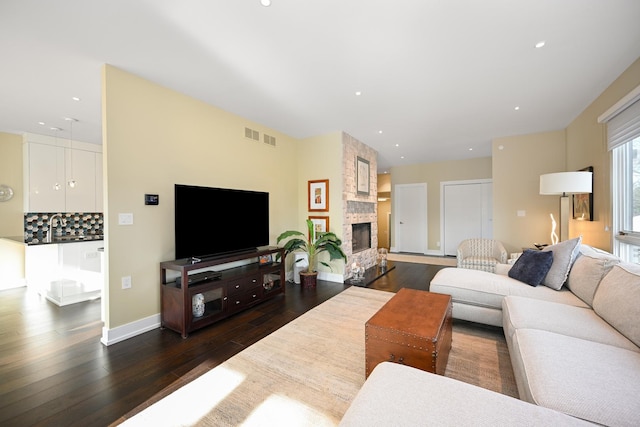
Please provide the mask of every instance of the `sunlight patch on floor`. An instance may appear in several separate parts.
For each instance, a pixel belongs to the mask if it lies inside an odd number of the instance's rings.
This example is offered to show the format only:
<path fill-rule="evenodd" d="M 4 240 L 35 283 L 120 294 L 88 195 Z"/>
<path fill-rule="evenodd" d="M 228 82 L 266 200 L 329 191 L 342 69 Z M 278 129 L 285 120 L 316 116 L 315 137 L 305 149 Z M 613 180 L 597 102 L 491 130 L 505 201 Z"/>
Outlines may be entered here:
<path fill-rule="evenodd" d="M 282 395 L 271 395 L 260 405 L 254 410 L 242 425 L 248 427 L 271 425 L 284 426 L 301 426 L 305 425 L 322 426 L 334 426 L 335 424 L 323 414 L 301 402 Z"/>
<path fill-rule="evenodd" d="M 196 425 L 245 380 L 245 375 L 221 366 L 200 377 L 156 403 L 122 424 L 126 426 L 187 426 Z M 217 385 L 212 388 L 212 384 Z"/>

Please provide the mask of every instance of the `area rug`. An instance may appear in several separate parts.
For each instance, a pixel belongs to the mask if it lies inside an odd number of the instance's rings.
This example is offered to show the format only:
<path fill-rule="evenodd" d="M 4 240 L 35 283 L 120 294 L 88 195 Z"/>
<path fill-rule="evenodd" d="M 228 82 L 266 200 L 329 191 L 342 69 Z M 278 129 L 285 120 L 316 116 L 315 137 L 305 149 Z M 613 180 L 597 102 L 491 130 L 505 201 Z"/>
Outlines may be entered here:
<path fill-rule="evenodd" d="M 165 397 L 124 422 L 123 426 L 147 426 L 151 425 L 174 426 L 255 426 L 259 425 L 336 426 L 365 380 L 364 351 L 365 322 L 392 297 L 393 293 L 363 288 L 351 287 L 311 310 L 231 358 L 225 362 Z M 495 339 L 496 332 L 491 330 L 476 330 L 469 324 L 454 324 L 453 343 L 445 375 L 508 394 L 513 394 L 515 387 L 504 340 Z"/>

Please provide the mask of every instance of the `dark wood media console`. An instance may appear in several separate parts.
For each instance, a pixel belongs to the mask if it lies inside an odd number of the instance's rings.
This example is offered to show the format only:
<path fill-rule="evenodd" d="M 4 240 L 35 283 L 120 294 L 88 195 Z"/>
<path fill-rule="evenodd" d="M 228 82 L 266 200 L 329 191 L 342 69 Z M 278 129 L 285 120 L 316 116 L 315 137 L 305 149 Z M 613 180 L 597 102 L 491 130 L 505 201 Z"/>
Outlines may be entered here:
<path fill-rule="evenodd" d="M 218 257 L 194 263 L 189 259 L 184 259 L 161 262 L 160 267 L 161 293 L 161 326 L 174 330 L 186 338 L 190 332 L 209 325 L 270 298 L 285 292 L 284 248 L 269 247 L 246 253 Z M 263 265 L 256 261 L 246 265 L 220 270 L 215 274 L 211 273 L 211 267 L 270 255 L 274 261 L 278 253 L 281 261 Z M 204 301 L 204 309 L 201 315 L 194 313 L 193 300 L 199 294 L 203 295 L 196 298 Z M 173 274 L 166 273 L 173 270 Z"/>

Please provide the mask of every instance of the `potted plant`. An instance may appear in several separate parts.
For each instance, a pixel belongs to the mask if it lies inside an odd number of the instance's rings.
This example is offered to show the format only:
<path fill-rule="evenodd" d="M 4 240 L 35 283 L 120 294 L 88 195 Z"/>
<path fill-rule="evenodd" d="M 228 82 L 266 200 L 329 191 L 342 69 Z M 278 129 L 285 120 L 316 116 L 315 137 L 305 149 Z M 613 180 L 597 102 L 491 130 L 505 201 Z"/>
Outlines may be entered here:
<path fill-rule="evenodd" d="M 329 253 L 330 261 L 337 259 L 342 259 L 346 262 L 347 258 L 341 247 L 342 241 L 332 232 L 327 232 L 319 234 L 314 242 L 314 225 L 312 221 L 307 218 L 308 236 L 298 231 L 286 231 L 279 235 L 277 239 L 277 244 L 284 240 L 284 254 L 285 258 L 289 253 L 298 251 L 307 253 L 309 266 L 306 272 L 301 272 L 301 280 L 303 287 L 315 287 L 317 279 L 317 271 L 318 255 L 325 251 Z M 320 260 L 321 264 L 331 269 L 329 263 Z"/>

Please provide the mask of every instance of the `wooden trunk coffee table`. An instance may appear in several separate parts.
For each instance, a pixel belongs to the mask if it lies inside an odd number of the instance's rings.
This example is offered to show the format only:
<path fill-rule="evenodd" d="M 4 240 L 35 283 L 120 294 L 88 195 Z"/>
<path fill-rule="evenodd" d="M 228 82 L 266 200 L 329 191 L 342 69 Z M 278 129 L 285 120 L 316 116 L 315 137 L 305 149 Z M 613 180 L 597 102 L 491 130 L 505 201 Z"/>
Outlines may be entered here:
<path fill-rule="evenodd" d="M 396 362 L 441 375 L 445 372 L 452 339 L 452 310 L 451 295 L 402 288 L 365 324 L 365 344 L 366 376 L 368 377 L 377 364 L 386 361 Z"/>

